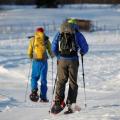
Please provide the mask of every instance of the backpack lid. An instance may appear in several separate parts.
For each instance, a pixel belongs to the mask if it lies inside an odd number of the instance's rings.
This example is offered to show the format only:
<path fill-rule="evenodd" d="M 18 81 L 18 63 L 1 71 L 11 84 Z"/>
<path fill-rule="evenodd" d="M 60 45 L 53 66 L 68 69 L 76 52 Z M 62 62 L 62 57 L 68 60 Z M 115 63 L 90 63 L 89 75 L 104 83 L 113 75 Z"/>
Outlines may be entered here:
<path fill-rule="evenodd" d="M 70 34 L 74 33 L 74 29 L 70 23 L 66 22 L 65 22 L 61 24 L 60 28 L 60 32 L 63 33 L 72 33 Z"/>

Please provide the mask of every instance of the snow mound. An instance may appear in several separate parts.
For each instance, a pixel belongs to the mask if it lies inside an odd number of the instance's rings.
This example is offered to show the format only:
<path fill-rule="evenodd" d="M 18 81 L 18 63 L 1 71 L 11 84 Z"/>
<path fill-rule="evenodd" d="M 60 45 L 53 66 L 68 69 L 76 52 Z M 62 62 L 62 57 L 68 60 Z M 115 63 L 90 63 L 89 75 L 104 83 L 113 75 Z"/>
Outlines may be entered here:
<path fill-rule="evenodd" d="M 0 66 L 0 74 L 5 74 L 9 72 L 7 69 L 2 66 Z"/>
<path fill-rule="evenodd" d="M 0 103 L 5 101 L 9 101 L 9 98 L 6 97 L 2 95 L 0 95 Z"/>

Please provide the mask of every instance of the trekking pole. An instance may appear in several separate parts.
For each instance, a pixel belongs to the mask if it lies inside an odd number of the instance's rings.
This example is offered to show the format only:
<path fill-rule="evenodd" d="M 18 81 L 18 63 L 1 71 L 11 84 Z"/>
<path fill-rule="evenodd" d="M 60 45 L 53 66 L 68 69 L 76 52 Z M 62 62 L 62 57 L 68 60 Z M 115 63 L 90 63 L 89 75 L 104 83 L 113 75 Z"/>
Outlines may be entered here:
<path fill-rule="evenodd" d="M 57 78 L 57 74 L 56 72 L 56 76 L 53 88 L 52 93 L 52 99 L 50 107 L 49 114 L 51 111 L 52 103 L 54 96 L 55 89 Z"/>
<path fill-rule="evenodd" d="M 52 59 L 52 92 L 53 90 L 53 57 Z M 52 101 L 53 99 L 53 93 L 52 95 Z"/>
<path fill-rule="evenodd" d="M 53 93 L 52 93 L 54 97 L 55 88 L 57 79 L 57 72 L 56 75 L 54 86 L 53 89 Z"/>
<path fill-rule="evenodd" d="M 56 76 L 53 89 L 53 95 L 54 95 L 56 83 L 57 81 L 58 73 L 57 71 Z M 59 64 L 58 60 L 57 62 L 57 66 Z"/>
<path fill-rule="evenodd" d="M 26 102 L 27 95 L 28 89 L 28 85 L 30 78 L 30 73 L 32 64 L 32 60 L 31 59 L 30 64 L 28 75 L 28 79 L 25 92 L 25 98 L 24 102 Z"/>
<path fill-rule="evenodd" d="M 84 91 L 85 103 L 85 109 L 87 106 L 86 101 L 86 97 L 85 84 L 85 79 L 84 75 L 85 77 L 84 70 L 84 66 L 83 59 L 83 55 L 81 55 L 82 68 L 83 81 Z"/>
<path fill-rule="evenodd" d="M 53 91 L 53 57 L 52 59 L 52 93 Z M 53 92 L 52 94 L 51 102 L 50 106 L 49 113 L 51 112 L 51 108 L 53 99 Z"/>
<path fill-rule="evenodd" d="M 56 75 L 55 81 L 53 86 L 53 60 L 52 62 L 52 99 L 51 103 L 50 108 L 51 109 L 53 99 L 55 90 L 55 87 L 57 79 L 57 72 Z M 49 114 L 51 111 L 52 110 L 49 110 Z M 53 58 L 52 57 L 52 59 L 53 59 Z"/>

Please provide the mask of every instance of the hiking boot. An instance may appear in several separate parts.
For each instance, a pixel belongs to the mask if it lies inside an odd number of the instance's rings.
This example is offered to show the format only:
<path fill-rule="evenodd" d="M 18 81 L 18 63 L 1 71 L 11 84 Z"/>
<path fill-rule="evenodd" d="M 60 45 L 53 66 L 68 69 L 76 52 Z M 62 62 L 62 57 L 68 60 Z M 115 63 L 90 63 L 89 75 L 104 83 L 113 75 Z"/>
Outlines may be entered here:
<path fill-rule="evenodd" d="M 64 101 L 60 102 L 58 99 L 57 101 L 55 101 L 51 109 L 51 113 L 53 114 L 57 114 L 61 112 L 65 107 L 65 102 Z"/>
<path fill-rule="evenodd" d="M 39 100 L 39 96 L 37 92 L 38 90 L 39 89 L 35 89 L 33 90 L 32 91 L 32 92 L 29 97 L 30 97 L 30 100 L 34 102 L 37 102 Z"/>
<path fill-rule="evenodd" d="M 45 103 L 49 102 L 49 100 L 45 98 L 46 99 L 42 99 L 39 101 L 44 103 L 45 101 Z"/>

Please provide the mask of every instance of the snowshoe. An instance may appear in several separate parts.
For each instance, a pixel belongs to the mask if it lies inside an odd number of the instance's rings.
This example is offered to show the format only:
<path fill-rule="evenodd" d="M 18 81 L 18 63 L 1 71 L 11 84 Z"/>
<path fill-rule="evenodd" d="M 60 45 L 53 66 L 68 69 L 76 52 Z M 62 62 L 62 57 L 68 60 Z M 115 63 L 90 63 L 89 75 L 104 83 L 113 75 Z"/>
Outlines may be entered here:
<path fill-rule="evenodd" d="M 73 110 L 71 106 L 73 105 L 66 105 L 68 106 L 68 110 L 63 113 L 65 114 L 69 114 L 73 113 Z"/>
<path fill-rule="evenodd" d="M 76 105 L 77 104 L 73 105 L 74 104 L 70 105 L 72 104 L 68 105 L 67 104 L 68 110 L 63 113 L 66 114 L 70 114 L 75 112 L 79 112 L 81 110 L 80 106 Z"/>
<path fill-rule="evenodd" d="M 73 113 L 73 110 L 72 109 L 68 109 L 68 110 L 63 113 L 65 114 L 69 114 Z"/>
<path fill-rule="evenodd" d="M 34 102 L 37 102 L 39 100 L 39 96 L 37 92 L 39 90 L 32 90 L 32 92 L 29 97 L 30 97 L 30 100 Z"/>
<path fill-rule="evenodd" d="M 55 101 L 52 107 L 50 112 L 53 114 L 57 114 L 61 112 L 65 107 L 65 102 L 64 101 L 60 102 L 61 101 Z"/>

